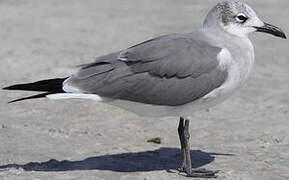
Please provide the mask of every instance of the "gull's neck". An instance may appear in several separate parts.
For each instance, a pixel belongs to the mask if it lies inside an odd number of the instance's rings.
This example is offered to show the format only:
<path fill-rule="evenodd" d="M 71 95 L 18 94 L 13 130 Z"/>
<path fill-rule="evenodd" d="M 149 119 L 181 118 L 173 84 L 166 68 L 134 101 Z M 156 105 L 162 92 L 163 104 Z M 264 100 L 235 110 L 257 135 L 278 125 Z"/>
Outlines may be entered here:
<path fill-rule="evenodd" d="M 247 35 L 245 36 L 237 36 L 233 34 L 231 34 L 226 31 L 219 25 L 214 25 L 216 26 L 209 26 L 205 27 L 205 26 L 200 30 L 209 40 L 210 42 L 214 42 L 214 45 L 216 45 L 220 47 L 224 47 L 228 49 L 234 50 L 238 49 L 238 47 L 242 46 L 242 49 L 246 49 L 252 51 L 254 51 L 253 46 L 250 40 Z"/>

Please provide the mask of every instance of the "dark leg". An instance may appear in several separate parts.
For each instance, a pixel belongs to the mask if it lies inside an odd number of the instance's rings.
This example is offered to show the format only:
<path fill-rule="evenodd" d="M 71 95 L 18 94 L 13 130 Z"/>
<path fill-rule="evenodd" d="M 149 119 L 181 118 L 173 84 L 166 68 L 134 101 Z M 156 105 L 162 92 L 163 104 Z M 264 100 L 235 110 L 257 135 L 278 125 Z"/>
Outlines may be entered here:
<path fill-rule="evenodd" d="M 217 171 L 211 171 L 204 169 L 192 169 L 190 151 L 190 145 L 189 138 L 190 140 L 189 127 L 190 119 L 185 119 L 181 117 L 180 120 L 178 130 L 180 140 L 181 144 L 182 163 L 181 165 L 180 172 L 184 172 L 188 177 L 207 178 L 214 178 L 218 177 L 215 175 L 219 172 Z"/>
<path fill-rule="evenodd" d="M 190 151 L 190 143 L 189 141 L 190 137 L 189 130 L 189 126 L 190 120 L 185 119 L 187 120 L 185 120 L 184 133 L 184 137 L 185 153 L 186 160 L 185 163 L 185 171 L 187 174 L 191 174 L 192 170 L 191 160 Z"/>
<path fill-rule="evenodd" d="M 182 157 L 181 167 L 179 169 L 180 172 L 185 172 L 185 165 L 186 159 L 185 146 L 184 141 L 185 143 L 184 132 L 184 121 L 185 121 L 183 117 L 180 117 L 179 125 L 178 128 L 178 132 L 181 145 L 181 159 Z"/>

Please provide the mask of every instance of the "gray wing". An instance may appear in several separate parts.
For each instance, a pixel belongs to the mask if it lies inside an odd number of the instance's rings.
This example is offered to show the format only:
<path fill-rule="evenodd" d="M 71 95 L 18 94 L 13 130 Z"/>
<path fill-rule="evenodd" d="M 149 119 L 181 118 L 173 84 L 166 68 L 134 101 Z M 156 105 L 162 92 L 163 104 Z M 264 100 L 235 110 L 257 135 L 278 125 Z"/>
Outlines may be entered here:
<path fill-rule="evenodd" d="M 115 99 L 115 98 L 133 101 L 150 104 L 175 106 L 186 104 L 206 95 L 213 90 L 221 86 L 227 78 L 227 71 L 219 68 L 219 62 L 216 57 L 220 53 L 221 48 L 212 46 L 200 40 L 184 35 L 169 35 L 150 40 L 132 47 L 120 52 L 114 53 L 98 58 L 94 63 L 83 66 L 78 73 L 72 76 L 64 85 L 78 89 L 84 93 L 93 93 L 105 97 Z"/>

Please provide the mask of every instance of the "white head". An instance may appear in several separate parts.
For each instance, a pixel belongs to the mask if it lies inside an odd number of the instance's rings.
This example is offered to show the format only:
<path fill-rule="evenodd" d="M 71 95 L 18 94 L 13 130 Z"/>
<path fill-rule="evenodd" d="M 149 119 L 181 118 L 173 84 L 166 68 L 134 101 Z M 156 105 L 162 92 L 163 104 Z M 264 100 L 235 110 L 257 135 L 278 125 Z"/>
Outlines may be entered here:
<path fill-rule="evenodd" d="M 264 32 L 272 34 L 279 37 L 286 38 L 286 37 L 282 30 L 276 27 L 263 22 L 258 17 L 254 10 L 247 4 L 240 0 L 227 0 L 217 4 L 209 13 L 206 18 L 204 24 L 204 28 L 215 28 L 219 27 L 226 32 L 232 35 L 243 37 L 247 37 L 250 33 L 258 31 L 259 32 Z"/>

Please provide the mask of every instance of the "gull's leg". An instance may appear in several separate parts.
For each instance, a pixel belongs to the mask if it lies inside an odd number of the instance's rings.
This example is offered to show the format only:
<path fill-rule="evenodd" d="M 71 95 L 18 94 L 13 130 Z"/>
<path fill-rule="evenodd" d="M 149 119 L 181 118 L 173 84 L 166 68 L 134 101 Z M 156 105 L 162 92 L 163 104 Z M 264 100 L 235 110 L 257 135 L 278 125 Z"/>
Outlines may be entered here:
<path fill-rule="evenodd" d="M 185 145 L 184 143 L 185 141 L 184 137 L 185 139 L 184 134 L 184 122 L 186 120 L 182 117 L 180 117 L 178 129 L 178 131 L 181 147 L 181 159 L 182 157 L 181 166 L 179 169 L 180 172 L 185 172 L 185 164 L 186 160 L 185 149 Z"/>
<path fill-rule="evenodd" d="M 190 143 L 189 141 L 190 137 L 189 130 L 189 126 L 190 120 L 186 119 L 185 121 L 184 130 L 184 146 L 185 146 L 184 148 L 186 160 L 185 163 L 185 171 L 187 174 L 191 174 L 192 172 L 191 158 L 190 153 Z"/>
<path fill-rule="evenodd" d="M 188 118 L 184 120 L 184 118 L 181 118 L 179 124 L 179 128 L 178 128 L 180 140 L 181 141 L 182 157 L 183 160 L 182 165 L 180 171 L 185 173 L 188 177 L 207 178 L 214 178 L 218 177 L 215 175 L 219 172 L 217 171 L 212 171 L 204 169 L 192 169 L 190 151 L 190 144 L 189 140 L 190 138 L 189 129 L 189 125 L 190 121 Z"/>

